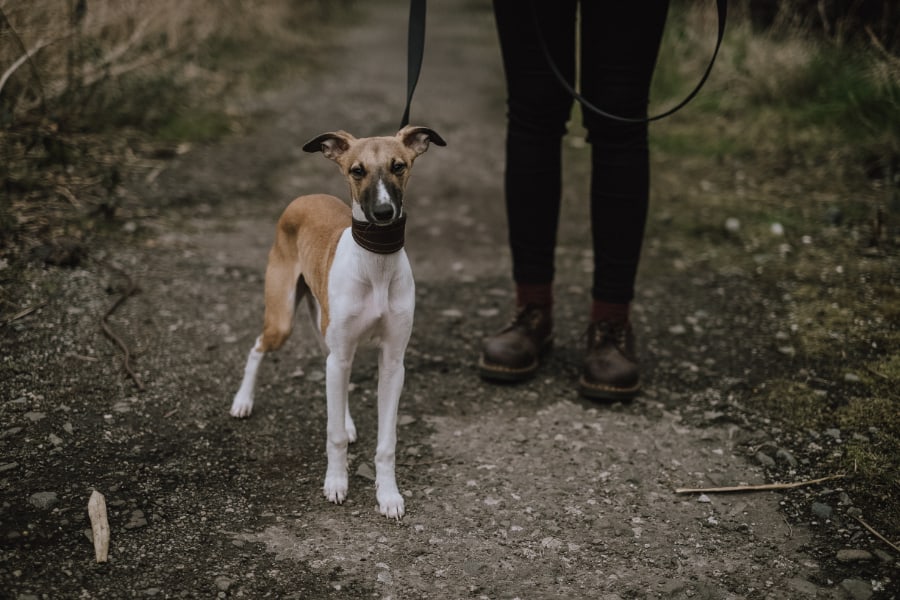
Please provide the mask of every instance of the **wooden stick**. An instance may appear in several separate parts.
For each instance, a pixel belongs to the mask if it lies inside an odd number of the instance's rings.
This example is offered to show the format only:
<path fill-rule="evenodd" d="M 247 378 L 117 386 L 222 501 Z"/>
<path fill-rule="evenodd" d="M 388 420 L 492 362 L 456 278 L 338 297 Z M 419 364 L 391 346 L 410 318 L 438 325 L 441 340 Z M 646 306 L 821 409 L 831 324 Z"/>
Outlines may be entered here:
<path fill-rule="evenodd" d="M 44 302 L 28 307 L 22 310 L 10 317 L 2 323 L 2 327 L 8 325 L 17 320 L 21 319 L 46 305 L 48 302 Z"/>
<path fill-rule="evenodd" d="M 108 267 L 125 277 L 127 281 L 127 288 L 106 312 L 100 321 L 101 330 L 115 345 L 119 347 L 123 354 L 123 365 L 126 372 L 140 391 L 145 390 L 144 386 L 137 375 L 133 370 L 131 364 L 131 353 L 126 343 L 112 331 L 108 323 L 109 317 L 130 297 L 139 291 L 132 278 L 123 270 L 109 263 L 104 263 Z"/>
<path fill-rule="evenodd" d="M 857 516 L 856 518 L 862 526 L 879 539 L 892 548 L 896 552 L 900 553 L 900 547 L 891 542 L 866 523 L 862 518 Z"/>
<path fill-rule="evenodd" d="M 702 493 L 723 493 L 736 492 L 761 491 L 791 489 L 803 486 L 816 484 L 835 479 L 843 478 L 844 474 L 840 474 L 817 479 L 788 483 L 763 484 L 704 488 L 679 488 L 675 489 L 675 494 Z"/>
<path fill-rule="evenodd" d="M 88 507 L 88 512 L 92 527 L 94 549 L 97 563 L 107 562 L 108 556 L 110 533 L 106 505 L 104 496 L 96 490 L 94 490 L 89 500 Z"/>

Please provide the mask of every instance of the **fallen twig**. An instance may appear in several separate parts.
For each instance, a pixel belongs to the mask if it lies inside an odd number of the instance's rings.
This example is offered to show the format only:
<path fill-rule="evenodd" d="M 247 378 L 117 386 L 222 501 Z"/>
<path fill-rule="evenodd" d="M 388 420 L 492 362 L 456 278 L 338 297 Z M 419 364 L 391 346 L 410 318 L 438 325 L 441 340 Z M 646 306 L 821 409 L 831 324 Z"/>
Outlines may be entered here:
<path fill-rule="evenodd" d="M 44 302 L 39 304 L 28 307 L 11 316 L 2 323 L 2 326 L 6 326 L 17 320 L 21 319 L 46 305 L 48 303 Z"/>
<path fill-rule="evenodd" d="M 753 485 L 728 486 L 724 487 L 696 488 L 679 488 L 675 489 L 675 494 L 702 493 L 726 493 L 733 492 L 764 491 L 790 489 L 810 485 L 816 484 L 835 479 L 843 478 L 844 474 L 839 474 L 821 478 L 796 482 Z"/>
<path fill-rule="evenodd" d="M 92 528 L 93 540 L 95 551 L 96 562 L 101 563 L 107 561 L 109 545 L 110 533 L 105 500 L 104 496 L 96 490 L 94 490 L 88 502 L 88 512 Z"/>
<path fill-rule="evenodd" d="M 899 547 L 887 539 L 868 524 L 860 517 L 858 515 L 856 518 L 862 526 L 879 539 L 892 548 L 896 552 L 900 553 L 900 547 Z"/>
<path fill-rule="evenodd" d="M 106 263 L 106 266 L 116 271 L 127 279 L 127 286 L 116 301 L 109 308 L 101 319 L 100 324 L 103 333 L 115 344 L 119 347 L 123 354 L 123 366 L 126 372 L 141 392 L 145 387 L 131 367 L 131 353 L 126 343 L 113 332 L 108 323 L 109 317 L 130 297 L 135 294 L 138 290 L 131 277 L 121 269 L 110 264 Z"/>

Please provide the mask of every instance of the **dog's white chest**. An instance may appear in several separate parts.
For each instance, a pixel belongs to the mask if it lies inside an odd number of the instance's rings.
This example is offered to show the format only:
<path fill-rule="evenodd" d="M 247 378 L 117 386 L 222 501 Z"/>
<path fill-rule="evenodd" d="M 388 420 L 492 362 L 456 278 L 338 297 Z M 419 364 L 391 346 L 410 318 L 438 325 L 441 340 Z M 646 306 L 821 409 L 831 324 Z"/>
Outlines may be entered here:
<path fill-rule="evenodd" d="M 348 336 L 363 340 L 383 338 L 399 331 L 406 331 L 407 336 L 411 328 L 415 302 L 414 283 L 408 259 L 404 250 L 389 254 L 374 254 L 356 245 L 349 229 L 341 236 L 330 271 L 328 288 L 330 312 L 330 322 L 325 338 L 329 346 L 339 337 Z M 365 261 L 360 259 L 361 253 L 366 255 Z"/>

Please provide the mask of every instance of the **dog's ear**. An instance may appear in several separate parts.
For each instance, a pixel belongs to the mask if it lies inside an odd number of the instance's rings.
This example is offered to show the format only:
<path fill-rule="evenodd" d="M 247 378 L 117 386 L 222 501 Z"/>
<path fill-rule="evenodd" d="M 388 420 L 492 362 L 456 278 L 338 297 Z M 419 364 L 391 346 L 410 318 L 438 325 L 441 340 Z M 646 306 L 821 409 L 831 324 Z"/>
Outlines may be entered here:
<path fill-rule="evenodd" d="M 349 148 L 351 143 L 357 139 L 350 134 L 344 131 L 339 131 L 325 133 L 318 136 L 305 143 L 302 148 L 304 151 L 313 153 L 321 151 L 325 157 L 335 161 Z"/>
<path fill-rule="evenodd" d="M 402 143 L 409 148 L 416 152 L 417 155 L 424 153 L 432 142 L 439 146 L 446 146 L 446 142 L 442 139 L 440 135 L 430 128 L 418 126 L 406 126 L 397 133 L 397 137 L 401 139 Z"/>

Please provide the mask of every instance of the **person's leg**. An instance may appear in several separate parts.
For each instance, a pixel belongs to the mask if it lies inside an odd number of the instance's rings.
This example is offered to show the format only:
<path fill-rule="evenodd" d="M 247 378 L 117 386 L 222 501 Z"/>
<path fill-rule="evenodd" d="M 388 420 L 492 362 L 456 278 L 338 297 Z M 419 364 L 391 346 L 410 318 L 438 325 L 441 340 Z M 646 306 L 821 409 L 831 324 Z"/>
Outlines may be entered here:
<path fill-rule="evenodd" d="M 591 147 L 592 172 L 590 196 L 595 271 L 592 286 L 590 352 L 581 386 L 583 393 L 599 397 L 627 397 L 635 393 L 640 385 L 633 350 L 633 339 L 628 321 L 647 214 L 649 194 L 649 161 L 647 124 L 617 122 L 582 109 Z M 660 1 L 643 4 L 583 2 L 581 6 L 582 40 L 582 91 L 587 99 L 605 111 L 625 117 L 647 117 L 650 85 L 666 18 L 668 2 Z"/>
<path fill-rule="evenodd" d="M 549 346 L 552 334 L 552 316 L 554 260 L 561 196 L 561 142 L 571 110 L 573 100 L 558 83 L 549 67 L 537 35 L 530 2 L 519 0 L 494 0 L 493 6 L 500 43 L 507 87 L 507 132 L 504 189 L 518 315 L 510 326 L 486 340 L 479 365 L 482 376 L 495 379 L 518 380 L 529 376 L 537 369 L 540 353 Z M 535 2 L 541 31 L 553 60 L 570 80 L 574 79 L 576 0 L 552 2 Z"/>
<path fill-rule="evenodd" d="M 592 149 L 591 214 L 595 259 L 595 269 L 592 290 L 592 299 L 608 304 L 628 304 L 634 296 L 634 283 L 641 251 L 649 197 L 649 163 L 647 123 L 620 123 L 594 114 L 584 108 L 584 119 Z M 667 12 L 667 1 L 656 1 L 648 3 L 582 3 L 582 87 L 585 97 L 604 110 L 625 117 L 646 117 L 651 82 Z"/>
<path fill-rule="evenodd" d="M 554 259 L 561 193 L 561 143 L 571 111 L 572 99 L 557 82 L 540 47 L 531 10 L 531 2 L 519 0 L 494 0 L 494 10 L 501 48 L 508 95 L 505 192 L 514 282 L 531 287 L 553 283 Z M 540 27 L 552 58 L 564 74 L 571 80 L 575 69 L 575 0 L 559 2 L 535 2 Z"/>

